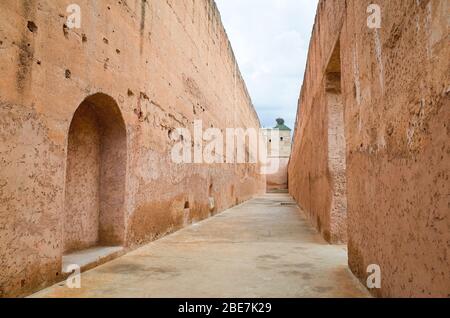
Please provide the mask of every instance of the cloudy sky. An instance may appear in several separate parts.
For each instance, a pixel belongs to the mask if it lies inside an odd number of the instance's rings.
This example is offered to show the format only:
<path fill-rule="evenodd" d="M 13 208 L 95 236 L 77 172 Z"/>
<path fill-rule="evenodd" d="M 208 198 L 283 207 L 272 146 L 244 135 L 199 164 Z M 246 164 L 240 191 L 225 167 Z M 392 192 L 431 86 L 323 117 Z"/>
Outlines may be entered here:
<path fill-rule="evenodd" d="M 285 119 L 288 126 L 294 128 L 298 97 L 303 78 L 310 37 L 317 5 L 317 0 L 215 0 L 221 13 L 223 23 L 230 39 L 234 51 L 254 104 L 264 127 L 274 126 L 276 118 L 281 117 Z"/>

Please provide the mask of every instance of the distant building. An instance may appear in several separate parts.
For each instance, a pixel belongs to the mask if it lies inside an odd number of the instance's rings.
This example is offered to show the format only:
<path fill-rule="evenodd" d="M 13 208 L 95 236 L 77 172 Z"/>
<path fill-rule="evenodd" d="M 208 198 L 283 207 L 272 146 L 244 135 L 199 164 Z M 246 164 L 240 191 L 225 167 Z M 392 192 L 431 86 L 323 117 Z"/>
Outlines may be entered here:
<path fill-rule="evenodd" d="M 280 118 L 276 120 L 277 124 L 275 127 L 263 129 L 263 135 L 266 140 L 269 159 L 278 160 L 279 169 L 275 173 L 267 175 L 267 190 L 271 191 L 288 190 L 288 185 L 287 168 L 291 152 L 292 141 L 291 136 L 291 129 L 285 125 L 284 119 Z"/>

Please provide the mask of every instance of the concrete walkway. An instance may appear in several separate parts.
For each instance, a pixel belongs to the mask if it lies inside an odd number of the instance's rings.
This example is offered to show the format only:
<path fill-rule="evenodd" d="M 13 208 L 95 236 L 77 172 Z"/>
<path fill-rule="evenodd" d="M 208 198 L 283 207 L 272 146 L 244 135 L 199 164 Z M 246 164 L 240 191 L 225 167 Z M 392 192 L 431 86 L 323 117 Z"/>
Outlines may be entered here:
<path fill-rule="evenodd" d="M 221 214 L 152 243 L 110 262 L 82 274 L 82 289 L 70 289 L 61 283 L 37 293 L 32 297 L 223 297 L 243 298 L 252 297 L 369 297 L 368 293 L 347 269 L 347 258 L 345 246 L 329 246 L 309 224 L 293 200 L 286 194 L 268 194 L 228 210 Z"/>

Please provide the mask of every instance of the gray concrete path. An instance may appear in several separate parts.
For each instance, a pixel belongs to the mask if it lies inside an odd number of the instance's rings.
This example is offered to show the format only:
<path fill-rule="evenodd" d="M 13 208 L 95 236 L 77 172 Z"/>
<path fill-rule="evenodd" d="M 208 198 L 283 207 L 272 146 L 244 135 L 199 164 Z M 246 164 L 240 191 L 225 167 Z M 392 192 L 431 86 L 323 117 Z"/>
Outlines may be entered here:
<path fill-rule="evenodd" d="M 345 246 L 329 246 L 311 226 L 293 200 L 286 194 L 268 194 L 226 211 L 221 214 L 142 247 L 119 258 L 82 274 L 81 281 L 82 289 L 70 289 L 61 283 L 37 293 L 32 297 L 225 297 L 239 298 L 256 297 L 369 297 L 368 293 L 348 270 L 346 250 Z"/>

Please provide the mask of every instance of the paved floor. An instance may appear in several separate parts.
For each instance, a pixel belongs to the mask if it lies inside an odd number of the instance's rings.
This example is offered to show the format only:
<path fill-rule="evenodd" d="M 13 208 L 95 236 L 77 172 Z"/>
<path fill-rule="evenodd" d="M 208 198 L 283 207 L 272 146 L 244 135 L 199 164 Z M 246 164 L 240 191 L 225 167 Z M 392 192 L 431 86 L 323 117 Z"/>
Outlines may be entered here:
<path fill-rule="evenodd" d="M 110 262 L 82 274 L 81 281 L 82 289 L 70 289 L 62 284 L 51 287 L 33 295 L 33 297 L 223 297 L 241 298 L 254 297 L 368 297 L 368 293 L 347 269 L 347 258 L 345 246 L 329 246 L 309 224 L 299 209 L 287 194 L 268 194 L 226 211 L 221 214 L 152 243 Z"/>

